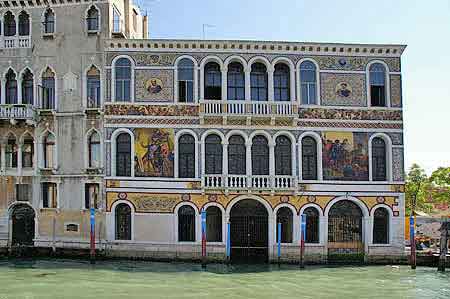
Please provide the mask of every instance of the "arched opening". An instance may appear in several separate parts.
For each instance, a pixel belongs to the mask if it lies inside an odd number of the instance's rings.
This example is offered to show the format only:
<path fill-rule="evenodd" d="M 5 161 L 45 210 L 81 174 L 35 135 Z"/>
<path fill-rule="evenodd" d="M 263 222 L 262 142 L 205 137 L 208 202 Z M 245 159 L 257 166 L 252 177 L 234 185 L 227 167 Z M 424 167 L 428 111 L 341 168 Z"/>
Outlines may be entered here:
<path fill-rule="evenodd" d="M 313 207 L 309 207 L 305 209 L 303 213 L 306 217 L 306 226 L 305 239 L 305 243 L 319 243 L 319 211 L 315 208 Z"/>
<path fill-rule="evenodd" d="M 211 206 L 206 209 L 206 236 L 207 242 L 222 242 L 222 212 L 219 207 L 215 206 Z"/>
<path fill-rule="evenodd" d="M 302 138 L 301 144 L 302 160 L 302 180 L 317 180 L 317 144 L 315 139 L 309 136 Z"/>
<path fill-rule="evenodd" d="M 222 174 L 223 158 L 223 154 L 222 141 L 219 136 L 215 134 L 210 134 L 212 135 L 207 136 L 205 142 L 205 174 Z"/>
<path fill-rule="evenodd" d="M 101 96 L 101 89 L 100 72 L 95 66 L 91 66 L 86 75 L 86 85 L 87 107 L 90 108 L 99 108 L 101 104 L 100 102 Z"/>
<path fill-rule="evenodd" d="M 22 77 L 22 104 L 28 104 L 33 105 L 34 103 L 34 77 L 30 70 L 26 69 Z"/>
<path fill-rule="evenodd" d="M 196 164 L 195 157 L 195 140 L 193 136 L 189 134 L 184 134 L 178 138 L 178 177 L 183 178 L 195 178 L 195 162 Z"/>
<path fill-rule="evenodd" d="M 55 31 L 55 15 L 52 9 L 48 8 L 44 14 L 43 27 L 44 34 L 53 34 Z"/>
<path fill-rule="evenodd" d="M 268 262 L 268 213 L 264 205 L 256 200 L 250 199 L 246 199 L 238 202 L 231 208 L 230 215 L 230 224 L 231 258 L 232 262 L 244 263 L 261 262 Z"/>
<path fill-rule="evenodd" d="M 370 90 L 370 100 L 371 106 L 378 107 L 386 107 L 386 70 L 383 64 L 379 63 L 375 63 L 370 66 L 369 72 Z"/>
<path fill-rule="evenodd" d="M 188 205 L 183 205 L 178 211 L 178 242 L 195 242 L 195 212 L 194 208 Z"/>
<path fill-rule="evenodd" d="M 48 134 L 44 137 L 43 144 L 43 156 L 44 168 L 49 169 L 54 168 L 56 163 L 55 156 L 56 156 L 55 139 L 54 135 L 52 133 L 48 132 Z"/>
<path fill-rule="evenodd" d="M 5 152 L 6 164 L 6 168 L 17 168 L 18 166 L 18 148 L 17 141 L 14 135 L 10 134 L 7 139 L 6 147 Z"/>
<path fill-rule="evenodd" d="M 4 23 L 4 27 L 3 25 L 4 31 L 3 35 L 7 37 L 11 36 L 15 36 L 16 34 L 16 23 L 15 16 L 9 11 L 5 13 L 3 21 Z"/>
<path fill-rule="evenodd" d="M 19 16 L 19 36 L 26 36 L 30 35 L 30 19 L 28 14 L 24 11 L 22 11 Z"/>
<path fill-rule="evenodd" d="M 98 31 L 99 27 L 99 13 L 96 7 L 95 6 L 91 6 L 87 13 L 87 19 L 86 17 L 87 26 L 87 30 L 90 31 Z"/>
<path fill-rule="evenodd" d="M 115 240 L 131 240 L 132 227 L 131 224 L 131 209 L 129 205 L 124 203 L 121 203 L 116 206 L 115 211 Z"/>
<path fill-rule="evenodd" d="M 379 137 L 375 137 L 372 141 L 372 181 L 387 181 L 387 163 L 386 144 L 383 139 Z"/>
<path fill-rule="evenodd" d="M 268 80 L 267 69 L 265 65 L 261 63 L 257 62 L 251 66 L 251 74 L 250 78 L 251 80 L 250 84 L 251 88 L 251 101 L 268 101 Z"/>
<path fill-rule="evenodd" d="M 205 65 L 204 72 L 204 100 L 222 100 L 222 87 L 221 89 L 222 81 L 222 76 L 219 63 L 214 62 L 210 62 Z"/>
<path fill-rule="evenodd" d="M 182 58 L 179 62 L 177 66 L 178 84 L 178 102 L 190 103 L 194 102 L 194 65 L 193 61 L 187 58 Z"/>
<path fill-rule="evenodd" d="M 130 60 L 126 58 L 121 58 L 116 61 L 114 66 L 115 70 L 115 102 L 131 102 L 132 96 L 131 92 L 132 72 L 132 65 Z"/>
<path fill-rule="evenodd" d="M 25 168 L 31 168 L 33 167 L 34 157 L 34 141 L 33 137 L 28 134 L 24 137 L 23 141 L 22 150 L 22 167 Z"/>
<path fill-rule="evenodd" d="M 55 81 L 55 73 L 49 68 L 47 68 L 45 72 L 42 75 L 41 104 L 41 108 L 44 109 L 55 109 L 56 88 Z"/>
<path fill-rule="evenodd" d="M 381 207 L 376 209 L 374 213 L 373 226 L 373 244 L 389 244 L 389 213 L 386 208 Z"/>
<path fill-rule="evenodd" d="M 262 135 L 258 135 L 253 138 L 252 143 L 251 151 L 252 165 L 252 175 L 256 175 L 258 176 L 265 175 L 269 175 L 269 148 L 268 141 L 266 137 Z"/>
<path fill-rule="evenodd" d="M 300 90 L 301 104 L 308 105 L 312 105 L 317 104 L 317 84 L 316 65 L 311 61 L 303 61 L 300 66 Z"/>
<path fill-rule="evenodd" d="M 12 246 L 33 246 L 34 242 L 33 240 L 35 236 L 35 213 L 33 209 L 29 205 L 23 204 L 18 204 L 12 208 L 11 214 L 12 226 Z"/>
<path fill-rule="evenodd" d="M 100 135 L 95 131 L 93 131 L 90 135 L 88 141 L 88 167 L 91 168 L 100 168 L 100 158 L 101 146 Z"/>
<path fill-rule="evenodd" d="M 18 104 L 18 88 L 16 75 L 13 70 L 9 69 L 9 70 L 6 75 L 5 94 L 6 100 L 6 104 Z"/>
<path fill-rule="evenodd" d="M 276 230 L 277 236 L 277 242 L 279 233 L 278 228 L 278 224 L 281 224 L 281 243 L 292 243 L 293 241 L 293 214 L 290 208 L 286 207 L 281 207 L 277 212 L 277 226 Z"/>
<path fill-rule="evenodd" d="M 286 64 L 282 63 L 279 63 L 275 65 L 274 74 L 274 100 L 277 101 L 289 101 L 290 99 L 290 72 L 289 68 Z"/>
<path fill-rule="evenodd" d="M 131 177 L 131 136 L 127 133 L 122 133 L 117 136 L 116 143 L 116 167 L 115 172 L 116 176 Z"/>
<path fill-rule="evenodd" d="M 233 62 L 228 65 L 227 80 L 227 99 L 230 100 L 245 101 L 245 75 L 243 65 L 238 62 Z"/>
<path fill-rule="evenodd" d="M 329 260 L 340 259 L 342 255 L 351 255 L 351 259 L 360 260 L 363 256 L 364 249 L 363 238 L 363 214 L 359 206 L 355 203 L 348 200 L 342 200 L 334 204 L 329 211 L 328 218 L 328 250 Z"/>
<path fill-rule="evenodd" d="M 275 174 L 283 176 L 292 176 L 292 147 L 291 140 L 286 136 L 279 136 L 276 138 L 275 153 Z"/>

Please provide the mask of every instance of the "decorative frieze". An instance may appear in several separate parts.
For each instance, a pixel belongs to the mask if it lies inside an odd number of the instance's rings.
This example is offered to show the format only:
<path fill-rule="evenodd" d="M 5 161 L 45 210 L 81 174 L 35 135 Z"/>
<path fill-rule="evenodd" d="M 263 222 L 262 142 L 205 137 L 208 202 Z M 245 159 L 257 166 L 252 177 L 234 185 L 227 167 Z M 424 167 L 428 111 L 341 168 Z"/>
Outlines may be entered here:
<path fill-rule="evenodd" d="M 199 109 L 198 105 L 144 105 L 122 104 L 111 104 L 109 105 L 105 105 L 105 115 L 108 116 L 173 116 L 199 116 Z"/>
<path fill-rule="evenodd" d="M 402 121 L 402 112 L 397 110 L 392 110 L 354 109 L 337 109 L 315 108 L 300 108 L 299 111 L 299 118 L 303 120 L 307 119 L 312 120 L 320 119 L 339 120 L 372 120 L 395 121 Z"/>

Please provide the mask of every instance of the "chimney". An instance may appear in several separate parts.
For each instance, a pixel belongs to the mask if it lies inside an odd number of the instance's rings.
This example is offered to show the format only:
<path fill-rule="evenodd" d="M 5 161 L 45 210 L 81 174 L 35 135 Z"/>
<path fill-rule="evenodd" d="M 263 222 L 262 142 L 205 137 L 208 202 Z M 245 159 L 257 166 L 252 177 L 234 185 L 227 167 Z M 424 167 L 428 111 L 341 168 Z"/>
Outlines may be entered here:
<path fill-rule="evenodd" d="M 142 27 L 143 25 L 142 34 L 143 36 L 142 37 L 143 39 L 147 39 L 149 38 L 148 35 L 148 16 L 146 15 L 144 16 L 143 17 L 143 22 Z"/>

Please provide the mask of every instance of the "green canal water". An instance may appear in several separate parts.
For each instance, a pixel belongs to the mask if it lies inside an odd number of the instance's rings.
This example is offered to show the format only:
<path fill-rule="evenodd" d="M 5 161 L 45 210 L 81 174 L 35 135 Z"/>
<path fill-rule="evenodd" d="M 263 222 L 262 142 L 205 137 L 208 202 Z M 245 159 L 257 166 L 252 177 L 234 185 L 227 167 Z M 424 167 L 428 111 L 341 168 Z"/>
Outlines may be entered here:
<path fill-rule="evenodd" d="M 294 266 L 238 266 L 210 265 L 204 270 L 197 264 L 134 262 L 98 262 L 95 266 L 86 262 L 67 260 L 8 261 L 4 260 L 0 262 L 0 299 L 25 299 L 82 298 L 107 299 L 179 298 L 297 298 L 450 298 L 450 272 L 442 274 L 431 268 L 419 268 L 413 272 L 406 266 L 395 267 L 387 266 L 347 267 L 332 268 L 322 267 L 311 267 L 301 270 Z"/>

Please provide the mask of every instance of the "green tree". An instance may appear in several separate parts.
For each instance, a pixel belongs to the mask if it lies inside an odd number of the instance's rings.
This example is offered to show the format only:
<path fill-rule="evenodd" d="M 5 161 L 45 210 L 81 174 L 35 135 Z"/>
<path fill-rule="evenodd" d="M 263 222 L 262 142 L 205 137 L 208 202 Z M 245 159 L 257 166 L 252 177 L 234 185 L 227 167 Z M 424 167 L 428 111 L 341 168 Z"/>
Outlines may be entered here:
<path fill-rule="evenodd" d="M 432 189 L 432 194 L 433 202 L 438 203 L 450 203 L 450 167 L 440 167 L 431 174 L 430 181 Z"/>
<path fill-rule="evenodd" d="M 430 196 L 430 181 L 425 172 L 418 164 L 413 164 L 410 169 L 407 175 L 406 180 L 405 192 L 406 202 L 406 211 L 407 215 L 411 215 L 412 207 L 415 206 L 415 211 L 431 212 L 432 208 L 431 204 L 427 202 Z"/>

